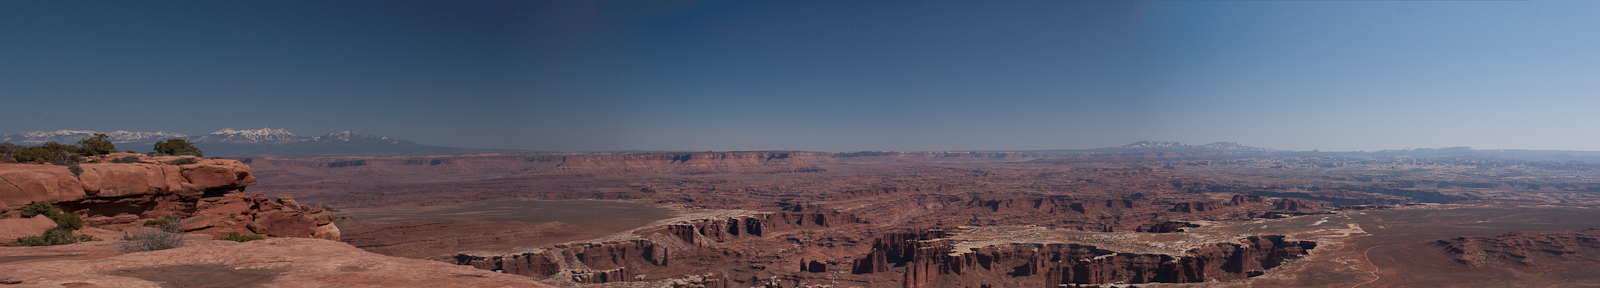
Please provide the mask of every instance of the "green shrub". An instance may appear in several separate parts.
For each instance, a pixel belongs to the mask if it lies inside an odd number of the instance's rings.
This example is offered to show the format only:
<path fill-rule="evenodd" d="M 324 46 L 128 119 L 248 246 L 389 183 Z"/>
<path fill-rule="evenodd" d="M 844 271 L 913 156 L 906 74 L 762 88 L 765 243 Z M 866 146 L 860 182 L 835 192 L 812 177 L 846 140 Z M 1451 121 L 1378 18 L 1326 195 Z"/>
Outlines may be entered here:
<path fill-rule="evenodd" d="M 132 149 L 128 150 L 127 149 L 126 153 L 138 153 L 134 150 L 130 150 Z"/>
<path fill-rule="evenodd" d="M 108 140 L 108 135 L 101 133 L 97 133 L 92 137 L 79 140 L 77 144 L 77 150 L 80 155 L 91 156 L 108 154 L 112 152 L 116 151 L 114 144 Z"/>
<path fill-rule="evenodd" d="M 10 143 L 0 143 L 0 162 L 18 162 L 14 157 L 14 155 L 26 147 Z"/>
<path fill-rule="evenodd" d="M 267 237 L 263 235 L 246 235 L 236 232 L 231 232 L 226 236 L 221 237 L 217 240 L 223 240 L 239 242 L 243 242 L 266 239 Z"/>
<path fill-rule="evenodd" d="M 196 147 L 192 143 L 182 139 L 170 139 L 155 143 L 154 147 L 154 151 L 165 155 L 191 155 L 199 157 L 204 157 L 202 151 Z"/>
<path fill-rule="evenodd" d="M 30 218 L 39 215 L 44 215 L 47 217 L 62 213 L 60 209 L 55 207 L 48 201 L 39 201 L 26 206 L 21 209 L 21 214 L 22 218 Z"/>
<path fill-rule="evenodd" d="M 92 241 L 101 241 L 89 235 L 73 235 L 71 229 L 54 228 L 47 231 L 42 236 L 28 236 L 16 238 L 19 246 L 44 246 L 61 245 Z"/>
<path fill-rule="evenodd" d="M 9 218 L 12 216 L 7 212 L 0 212 L 0 219 L 4 219 Z"/>
<path fill-rule="evenodd" d="M 57 229 L 65 229 L 74 230 L 81 229 L 84 225 L 84 221 L 78 213 L 58 213 L 58 214 L 46 216 L 57 224 Z"/>
<path fill-rule="evenodd" d="M 174 165 L 179 165 L 196 164 L 197 162 L 196 158 L 192 157 L 184 157 L 167 163 Z"/>
<path fill-rule="evenodd" d="M 111 160 L 111 163 L 141 163 L 140 157 L 136 156 L 127 156 Z"/>

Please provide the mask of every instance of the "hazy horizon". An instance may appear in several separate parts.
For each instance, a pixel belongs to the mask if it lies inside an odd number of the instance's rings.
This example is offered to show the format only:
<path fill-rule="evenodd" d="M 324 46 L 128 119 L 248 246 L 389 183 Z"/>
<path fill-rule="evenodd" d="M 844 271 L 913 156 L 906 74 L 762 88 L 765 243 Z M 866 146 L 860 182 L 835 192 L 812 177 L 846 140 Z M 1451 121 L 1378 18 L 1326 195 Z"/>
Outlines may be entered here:
<path fill-rule="evenodd" d="M 1122 146 L 1136 141 L 1227 142 L 1284 150 L 1361 151 L 1468 146 L 1472 148 L 1600 151 L 1599 115 L 1585 108 L 1600 107 L 1600 56 L 1589 50 L 1600 45 L 1600 19 L 1588 16 L 1600 3 L 1572 1 L 836 1 L 780 2 L 687 1 L 285 2 L 12 2 L 0 5 L 0 95 L 8 109 L 0 115 L 0 134 L 54 130 L 157 131 L 199 135 L 222 129 L 284 128 L 305 137 L 349 130 L 436 146 L 559 151 L 657 150 L 941 151 L 1083 149 Z"/>

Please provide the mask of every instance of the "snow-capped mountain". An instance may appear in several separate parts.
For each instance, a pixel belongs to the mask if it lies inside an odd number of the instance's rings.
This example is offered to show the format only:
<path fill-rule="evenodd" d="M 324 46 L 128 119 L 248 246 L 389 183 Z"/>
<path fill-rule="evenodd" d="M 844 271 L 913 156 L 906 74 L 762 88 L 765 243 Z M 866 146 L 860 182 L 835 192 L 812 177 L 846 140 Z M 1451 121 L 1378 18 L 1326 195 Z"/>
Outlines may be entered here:
<path fill-rule="evenodd" d="M 1140 141 L 1131 144 L 1117 147 L 1117 149 L 1145 151 L 1263 151 L 1274 151 L 1274 149 L 1241 145 L 1235 142 L 1218 142 L 1202 145 L 1194 145 L 1173 141 Z"/>
<path fill-rule="evenodd" d="M 189 141 L 196 143 L 223 143 L 246 144 L 283 144 L 308 140 L 309 138 L 297 135 L 282 128 L 275 129 L 265 128 L 250 130 L 237 130 L 230 128 L 225 128 L 212 133 L 195 137 Z"/>
<path fill-rule="evenodd" d="M 106 132 L 83 130 L 59 130 L 50 132 L 42 131 L 32 131 L 6 135 L 0 135 L 0 142 L 24 145 L 37 145 L 52 141 L 63 144 L 72 144 L 82 139 L 92 137 L 98 133 L 105 133 L 113 143 L 131 143 L 154 142 L 169 139 L 189 137 L 186 135 L 177 133 L 157 132 L 133 132 L 122 130 Z"/>
<path fill-rule="evenodd" d="M 306 141 L 331 143 L 335 142 L 354 143 L 376 143 L 399 144 L 407 144 L 416 145 L 408 141 L 392 139 L 387 137 L 383 137 L 371 135 L 354 133 L 350 131 L 343 131 L 307 139 Z"/>
<path fill-rule="evenodd" d="M 183 139 L 193 142 L 209 156 L 238 157 L 261 157 L 265 156 L 288 157 L 321 156 L 407 155 L 452 154 L 506 152 L 527 152 L 518 150 L 457 148 L 421 145 L 413 142 L 345 131 L 314 137 L 300 136 L 283 128 L 239 129 L 225 128 L 215 132 L 197 136 L 160 132 L 130 132 L 126 131 L 102 132 L 83 130 L 63 130 L 51 132 L 33 131 L 0 136 L 0 142 L 27 145 L 38 145 L 50 141 L 65 144 L 71 144 L 97 133 L 106 133 L 119 150 L 149 151 L 155 142 L 170 139 Z"/>

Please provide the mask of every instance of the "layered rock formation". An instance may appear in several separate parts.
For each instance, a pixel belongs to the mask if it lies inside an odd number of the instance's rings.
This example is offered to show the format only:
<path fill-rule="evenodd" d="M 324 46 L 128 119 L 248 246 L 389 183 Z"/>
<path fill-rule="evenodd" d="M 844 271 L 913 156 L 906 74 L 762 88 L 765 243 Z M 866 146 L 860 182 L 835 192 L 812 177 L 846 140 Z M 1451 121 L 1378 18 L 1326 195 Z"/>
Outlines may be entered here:
<path fill-rule="evenodd" d="M 153 157 L 124 153 L 114 153 L 106 156 L 94 157 L 79 165 L 81 172 L 75 175 L 68 167 L 43 164 L 0 164 L 0 211 L 14 209 L 38 201 L 50 202 L 66 211 L 80 213 L 91 226 L 133 226 L 148 220 L 162 219 L 170 215 L 186 217 L 182 230 L 219 236 L 232 232 L 280 237 L 313 237 L 337 240 L 340 234 L 332 222 L 334 214 L 319 207 L 302 206 L 286 195 L 280 195 L 275 203 L 266 195 L 241 193 L 245 188 L 258 182 L 247 165 L 235 160 L 166 156 Z M 131 163 L 115 163 L 111 161 L 128 157 L 138 160 Z"/>
<path fill-rule="evenodd" d="M 817 229 L 864 223 L 852 215 L 828 212 L 780 213 L 764 213 L 721 219 L 708 219 L 683 222 L 636 231 L 631 239 L 623 240 L 562 244 L 541 248 L 528 252 L 499 255 L 480 255 L 462 254 L 448 260 L 458 264 L 538 278 L 565 277 L 557 282 L 590 283 L 604 283 L 630 281 L 661 280 L 677 275 L 701 275 L 694 278 L 699 287 L 729 287 L 728 272 L 716 268 L 741 261 L 734 260 L 753 256 L 734 243 L 764 245 L 774 234 L 807 229 Z"/>
<path fill-rule="evenodd" d="M 914 217 L 904 221 L 924 227 L 952 228 L 956 226 L 999 225 L 1032 225 L 1088 231 L 1109 232 L 1135 231 L 1142 232 L 1172 232 L 1185 227 L 1182 221 L 1199 220 L 1246 220 L 1258 218 L 1278 218 L 1290 216 L 1326 213 L 1321 202 L 1290 198 L 1271 198 L 1248 195 L 1234 195 L 1227 200 L 1185 199 L 1116 199 L 1031 195 L 968 194 L 913 197 L 914 201 L 882 203 L 872 209 L 882 213 L 916 213 Z M 874 215 L 870 218 L 896 218 L 901 216 L 891 215 Z M 925 209 L 920 207 L 939 207 L 936 209 Z M 894 206 L 906 206 L 898 210 Z"/>
<path fill-rule="evenodd" d="M 908 267 L 904 275 L 906 287 L 970 287 L 1011 283 L 1034 287 L 1055 287 L 1065 284 L 1144 283 L 1185 283 L 1235 280 L 1264 274 L 1266 270 L 1302 256 L 1317 245 L 1308 241 L 1287 241 L 1281 236 L 1248 237 L 1237 243 L 1217 243 L 1189 251 L 1186 255 L 1177 256 L 1158 254 L 1120 253 L 1079 244 L 1038 244 L 1020 243 L 974 248 L 970 251 L 954 251 L 951 243 L 944 241 L 920 241 L 891 236 L 886 240 L 875 243 L 873 253 L 859 259 L 853 272 L 859 274 L 884 272 L 892 265 L 904 265 Z"/>
<path fill-rule="evenodd" d="M 655 153 L 635 154 L 566 156 L 556 169 L 547 173 L 557 175 L 610 175 L 644 173 L 659 173 L 688 175 L 722 173 L 776 173 L 819 172 L 826 171 L 814 164 L 834 163 L 828 152 L 785 151 L 781 152 L 764 151 L 762 152 L 708 152 L 686 153 Z"/>
<path fill-rule="evenodd" d="M 1459 237 L 1435 241 L 1435 245 L 1454 257 L 1457 263 L 1469 267 L 1507 267 L 1538 270 L 1559 266 L 1582 265 L 1600 265 L 1600 229 L 1591 229 L 1575 231 L 1519 231 L 1493 237 Z"/>

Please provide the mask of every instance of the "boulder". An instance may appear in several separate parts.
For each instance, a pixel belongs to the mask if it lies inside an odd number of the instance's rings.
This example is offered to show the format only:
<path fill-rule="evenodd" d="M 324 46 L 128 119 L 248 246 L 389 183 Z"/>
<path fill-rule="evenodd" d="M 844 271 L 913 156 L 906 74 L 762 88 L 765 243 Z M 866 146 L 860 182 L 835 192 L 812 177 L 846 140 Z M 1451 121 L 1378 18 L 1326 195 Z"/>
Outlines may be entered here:
<path fill-rule="evenodd" d="M 10 218 L 0 219 L 0 244 L 7 245 L 13 243 L 18 237 L 33 236 L 37 236 L 56 226 L 54 222 L 41 214 L 31 218 L 19 218 L 14 215 Z"/>
<path fill-rule="evenodd" d="M 86 196 L 85 191 L 75 175 L 70 172 L 67 167 L 47 164 L 0 164 L 0 204 L 12 207 L 17 207 L 40 201 L 68 201 L 81 199 Z"/>

